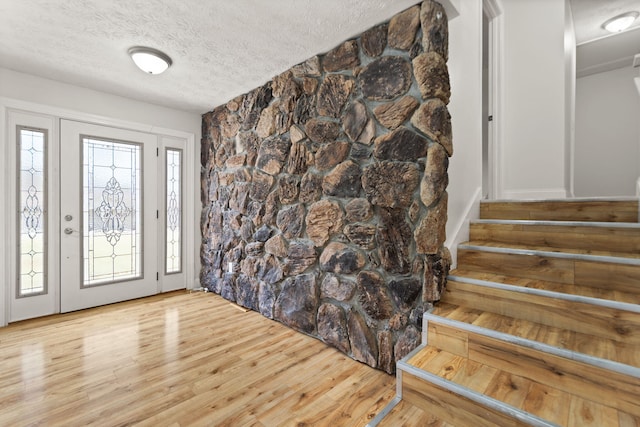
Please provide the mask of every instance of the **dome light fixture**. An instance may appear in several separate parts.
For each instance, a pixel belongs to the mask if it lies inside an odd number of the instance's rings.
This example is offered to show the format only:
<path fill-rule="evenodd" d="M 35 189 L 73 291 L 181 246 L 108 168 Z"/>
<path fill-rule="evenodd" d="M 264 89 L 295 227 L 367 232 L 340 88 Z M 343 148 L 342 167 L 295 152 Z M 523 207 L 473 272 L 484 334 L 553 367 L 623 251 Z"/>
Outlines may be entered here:
<path fill-rule="evenodd" d="M 616 16 L 604 22 L 602 25 L 603 28 L 610 32 L 615 33 L 623 31 L 632 25 L 633 23 L 640 14 L 636 11 L 632 11 L 630 12 L 624 13 Z"/>
<path fill-rule="evenodd" d="M 172 65 L 172 61 L 170 57 L 164 53 L 156 49 L 140 46 L 135 46 L 128 49 L 128 53 L 136 65 L 144 72 L 150 74 L 160 74 L 166 70 Z"/>

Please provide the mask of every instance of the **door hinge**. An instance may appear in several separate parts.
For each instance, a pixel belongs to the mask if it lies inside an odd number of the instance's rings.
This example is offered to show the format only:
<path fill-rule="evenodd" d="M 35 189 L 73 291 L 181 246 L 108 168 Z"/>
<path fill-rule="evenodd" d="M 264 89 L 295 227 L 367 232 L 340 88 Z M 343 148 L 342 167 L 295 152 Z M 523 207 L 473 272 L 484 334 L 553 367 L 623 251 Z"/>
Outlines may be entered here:
<path fill-rule="evenodd" d="M 156 154 L 158 158 L 159 156 L 159 147 L 156 148 Z"/>
<path fill-rule="evenodd" d="M 157 210 L 156 213 L 156 218 L 159 219 L 159 210 Z"/>
<path fill-rule="evenodd" d="M 156 280 L 159 281 L 159 272 L 157 272 L 156 275 Z"/>

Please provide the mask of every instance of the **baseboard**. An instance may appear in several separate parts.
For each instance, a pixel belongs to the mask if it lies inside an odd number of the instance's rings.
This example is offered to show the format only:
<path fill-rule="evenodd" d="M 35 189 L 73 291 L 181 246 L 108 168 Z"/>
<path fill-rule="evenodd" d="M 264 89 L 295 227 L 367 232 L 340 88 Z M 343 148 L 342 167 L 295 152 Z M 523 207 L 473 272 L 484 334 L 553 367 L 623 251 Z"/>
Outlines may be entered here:
<path fill-rule="evenodd" d="M 567 198 L 567 190 L 563 188 L 558 188 L 552 189 L 541 189 L 519 190 L 505 190 L 503 193 L 503 199 L 518 200 L 538 200 L 561 199 Z"/>
<path fill-rule="evenodd" d="M 457 248 L 459 244 L 468 240 L 469 234 L 470 222 L 479 218 L 480 202 L 482 195 L 482 188 L 478 187 L 469 201 L 460 219 L 456 225 L 453 233 L 449 236 L 445 242 L 445 246 L 449 249 L 452 259 L 452 269 L 457 266 Z"/>

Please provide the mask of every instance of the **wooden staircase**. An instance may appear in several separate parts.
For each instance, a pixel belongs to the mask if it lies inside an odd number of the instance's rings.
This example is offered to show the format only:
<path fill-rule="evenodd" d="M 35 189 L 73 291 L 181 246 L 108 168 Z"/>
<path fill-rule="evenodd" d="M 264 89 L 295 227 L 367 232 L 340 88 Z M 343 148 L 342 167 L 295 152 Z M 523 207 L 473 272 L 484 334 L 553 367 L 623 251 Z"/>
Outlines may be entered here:
<path fill-rule="evenodd" d="M 458 268 L 451 272 L 445 295 L 435 308 L 423 316 L 423 345 L 398 363 L 397 398 L 371 422 L 369 426 L 555 426 L 640 427 L 640 230 L 638 200 L 568 200 L 548 202 L 483 202 L 479 219 L 470 225 L 470 241 L 458 246 Z"/>

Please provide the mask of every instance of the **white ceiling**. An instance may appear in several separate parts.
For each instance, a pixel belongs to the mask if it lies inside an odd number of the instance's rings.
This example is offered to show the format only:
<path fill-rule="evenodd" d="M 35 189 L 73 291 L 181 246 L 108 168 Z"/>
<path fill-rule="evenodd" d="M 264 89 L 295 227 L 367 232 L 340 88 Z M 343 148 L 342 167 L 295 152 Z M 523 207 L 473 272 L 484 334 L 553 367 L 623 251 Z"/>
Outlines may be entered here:
<path fill-rule="evenodd" d="M 0 0 L 0 67 L 23 72 L 184 110 L 202 113 L 260 85 L 294 65 L 316 54 L 324 52 L 414 4 L 420 0 L 232 0 Z M 173 66 L 162 75 L 150 76 L 137 69 L 127 54 L 127 49 L 135 45 L 144 45 L 162 50 L 172 58 Z"/>
<path fill-rule="evenodd" d="M 187 111 L 202 113 L 264 83 L 279 73 L 316 54 L 324 52 L 414 4 L 420 0 L 216 0 L 0 0 L 0 67 L 10 69 Z M 630 10 L 640 10 L 640 0 L 570 0 L 578 43 L 578 69 L 598 70 L 599 64 L 627 61 L 640 49 L 640 29 L 626 33 L 624 47 L 613 48 L 621 36 L 607 37 L 600 25 L 611 16 Z M 137 69 L 125 52 L 133 45 L 144 45 L 160 49 L 172 57 L 174 64 L 166 73 L 156 76 L 146 75 Z"/>
<path fill-rule="evenodd" d="M 623 33 L 611 34 L 602 28 L 602 24 L 607 20 L 613 17 L 629 11 L 640 11 L 640 0 L 570 0 L 576 35 L 577 49 L 577 76 L 581 77 L 622 67 L 631 67 L 633 56 L 640 52 L 640 19 L 636 20 L 632 26 Z"/>

